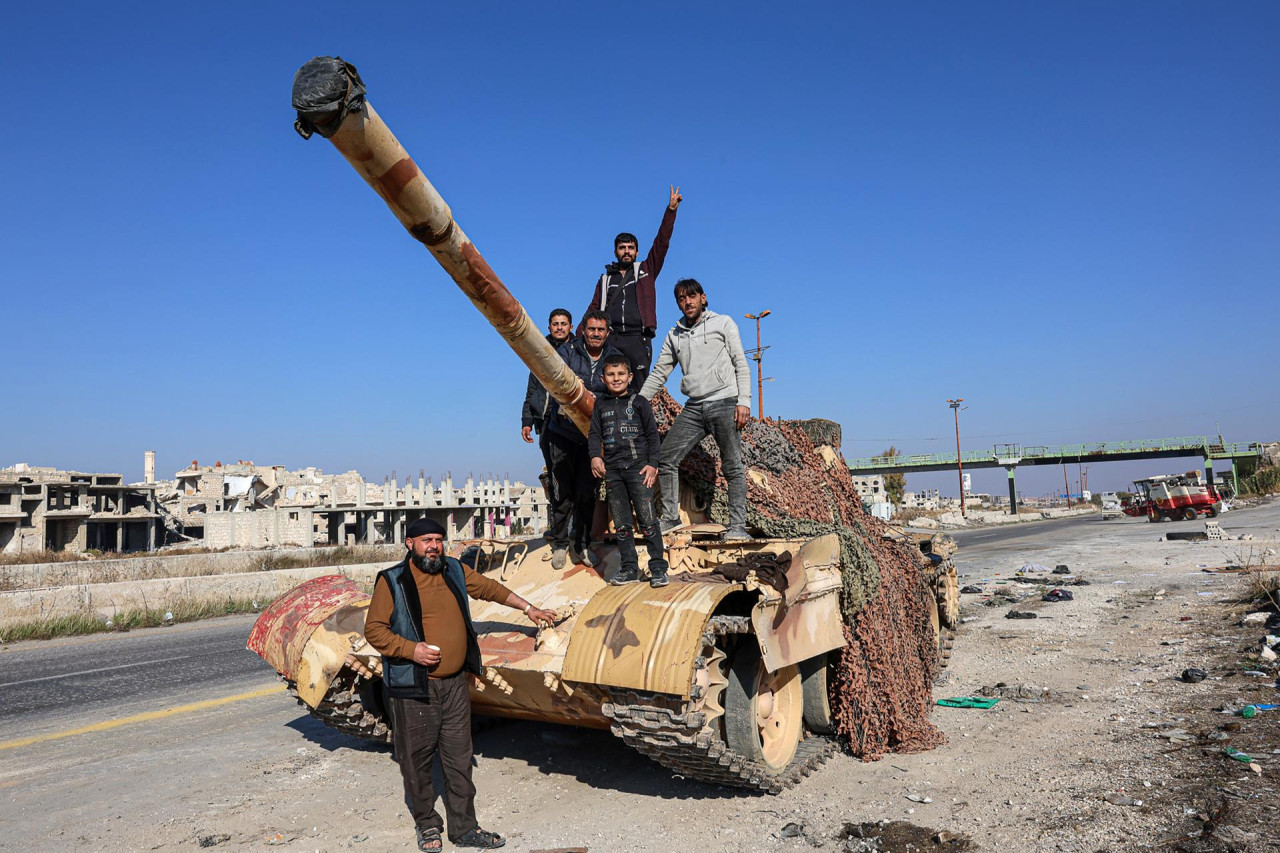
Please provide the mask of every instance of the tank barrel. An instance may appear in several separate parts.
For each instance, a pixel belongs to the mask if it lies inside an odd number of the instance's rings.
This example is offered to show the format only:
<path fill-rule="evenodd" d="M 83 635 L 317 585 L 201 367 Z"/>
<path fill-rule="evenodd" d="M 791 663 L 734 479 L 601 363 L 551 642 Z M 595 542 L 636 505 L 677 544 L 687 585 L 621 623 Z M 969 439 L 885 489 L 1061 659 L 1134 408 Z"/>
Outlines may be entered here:
<path fill-rule="evenodd" d="M 546 340 L 543 334 L 454 220 L 450 208 L 364 96 L 365 87 L 354 66 L 336 57 L 315 57 L 300 68 L 293 81 L 293 105 L 299 116 L 294 126 L 305 139 L 316 133 L 329 139 L 362 178 L 376 191 L 408 232 L 429 250 L 468 298 L 487 319 L 584 434 L 588 431 L 594 398 Z"/>

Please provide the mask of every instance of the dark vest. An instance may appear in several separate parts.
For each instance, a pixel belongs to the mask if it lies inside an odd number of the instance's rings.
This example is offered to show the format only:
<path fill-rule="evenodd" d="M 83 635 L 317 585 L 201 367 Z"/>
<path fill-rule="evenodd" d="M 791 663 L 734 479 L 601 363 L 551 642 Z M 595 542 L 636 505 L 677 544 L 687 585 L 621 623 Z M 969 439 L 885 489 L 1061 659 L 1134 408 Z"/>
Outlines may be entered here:
<path fill-rule="evenodd" d="M 422 608 L 417 588 L 407 558 L 403 561 L 381 572 L 378 577 L 386 580 L 394 602 L 389 626 L 394 634 L 422 643 Z M 428 699 L 429 670 L 411 660 L 383 655 L 383 679 L 388 695 L 398 698 Z M 455 558 L 446 557 L 446 568 L 443 574 L 446 584 L 456 599 L 464 620 L 467 634 L 467 649 L 464 670 L 478 675 L 482 672 L 480 652 L 476 633 L 471 620 L 463 567 Z"/>

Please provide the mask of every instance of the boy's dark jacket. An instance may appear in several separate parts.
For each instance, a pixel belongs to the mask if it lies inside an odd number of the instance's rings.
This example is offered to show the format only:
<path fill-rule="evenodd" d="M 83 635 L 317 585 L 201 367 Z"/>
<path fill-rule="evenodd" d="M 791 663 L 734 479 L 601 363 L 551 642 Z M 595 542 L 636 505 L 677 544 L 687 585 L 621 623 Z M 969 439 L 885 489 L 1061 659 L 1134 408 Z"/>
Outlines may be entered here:
<path fill-rule="evenodd" d="M 625 394 L 617 397 L 607 393 L 597 395 L 588 440 L 588 451 L 591 458 L 602 457 L 607 468 L 658 466 L 661 453 L 661 442 L 651 404 L 638 394 Z"/>
<path fill-rule="evenodd" d="M 585 340 L 580 336 L 575 336 L 560 346 L 557 351 L 569 367 L 583 382 L 589 393 L 598 394 L 605 390 L 602 377 L 604 361 L 611 355 L 619 352 L 606 341 L 600 357 L 594 364 L 586 348 Z M 548 423 L 548 431 L 579 445 L 585 444 L 587 439 L 573 422 L 561 410 L 554 400 L 550 403 L 554 411 Z"/>

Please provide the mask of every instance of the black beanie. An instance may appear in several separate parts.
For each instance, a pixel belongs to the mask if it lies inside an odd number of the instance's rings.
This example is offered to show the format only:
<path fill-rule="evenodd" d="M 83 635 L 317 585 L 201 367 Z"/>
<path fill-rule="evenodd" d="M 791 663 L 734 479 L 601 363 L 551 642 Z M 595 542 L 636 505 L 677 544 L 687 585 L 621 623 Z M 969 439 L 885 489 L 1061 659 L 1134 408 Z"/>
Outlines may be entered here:
<path fill-rule="evenodd" d="M 410 539 L 429 534 L 436 534 L 446 538 L 446 531 L 440 524 L 429 518 L 424 517 L 415 520 L 409 524 L 406 533 L 406 538 Z"/>

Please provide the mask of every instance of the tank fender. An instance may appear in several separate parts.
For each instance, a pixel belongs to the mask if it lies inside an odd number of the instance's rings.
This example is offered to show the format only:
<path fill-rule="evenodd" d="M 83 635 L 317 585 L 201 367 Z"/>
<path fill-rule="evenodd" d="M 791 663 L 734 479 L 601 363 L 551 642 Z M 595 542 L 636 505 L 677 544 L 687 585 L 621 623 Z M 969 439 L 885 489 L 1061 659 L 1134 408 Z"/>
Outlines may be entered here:
<path fill-rule="evenodd" d="M 746 589 L 741 583 L 696 582 L 674 582 L 658 590 L 641 583 L 617 587 L 607 586 L 592 596 L 578 616 L 570 636 L 562 672 L 563 681 L 657 692 L 689 697 L 695 663 L 701 651 L 701 637 L 717 605 L 730 594 Z"/>
<path fill-rule="evenodd" d="M 364 621 L 371 598 L 351 579 L 341 575 L 326 575 L 300 584 L 276 600 L 256 621 L 249 636 L 247 648 L 260 656 L 283 677 L 296 683 L 299 697 L 311 707 L 318 705 L 352 649 L 352 639 L 363 637 Z"/>
<path fill-rule="evenodd" d="M 841 606 L 840 539 L 834 534 L 826 534 L 805 543 L 794 557 L 788 573 L 787 590 L 782 595 L 769 586 L 760 585 L 761 596 L 752 608 L 751 617 L 766 669 L 771 672 L 845 646 Z"/>

